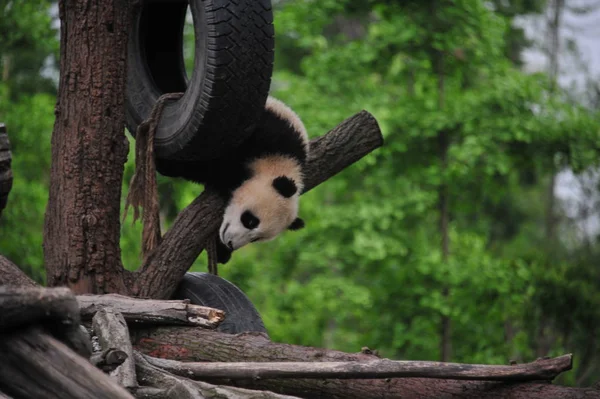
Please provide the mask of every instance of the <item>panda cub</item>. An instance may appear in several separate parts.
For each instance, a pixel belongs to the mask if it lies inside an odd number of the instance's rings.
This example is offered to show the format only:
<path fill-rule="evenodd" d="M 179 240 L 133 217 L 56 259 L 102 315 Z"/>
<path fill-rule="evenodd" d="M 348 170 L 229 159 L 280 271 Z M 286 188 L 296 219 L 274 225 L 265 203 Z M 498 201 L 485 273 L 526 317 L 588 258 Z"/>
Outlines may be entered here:
<path fill-rule="evenodd" d="M 228 150 L 224 156 L 216 160 L 192 162 L 172 161 L 156 159 L 156 165 L 158 172 L 166 176 L 179 177 L 202 184 L 215 190 L 224 198 L 227 204 L 219 231 L 220 242 L 217 249 L 217 262 L 226 263 L 230 258 L 231 252 L 251 242 L 271 240 L 286 230 L 297 230 L 304 227 L 304 221 L 298 216 L 299 196 L 304 187 L 303 174 L 307 160 L 309 148 L 308 134 L 299 116 L 281 101 L 269 96 L 263 114 L 251 136 L 238 147 Z"/>

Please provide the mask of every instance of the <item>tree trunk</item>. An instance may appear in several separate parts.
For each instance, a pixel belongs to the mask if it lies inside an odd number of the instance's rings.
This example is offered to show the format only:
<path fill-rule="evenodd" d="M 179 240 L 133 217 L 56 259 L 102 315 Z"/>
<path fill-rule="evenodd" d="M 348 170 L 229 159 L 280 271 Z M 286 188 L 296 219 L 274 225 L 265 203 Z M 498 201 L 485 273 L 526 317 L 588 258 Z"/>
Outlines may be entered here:
<path fill-rule="evenodd" d="M 533 399 L 542 398 L 583 399 L 600 398 L 600 391 L 593 389 L 581 389 L 558 386 L 547 383 L 512 383 L 429 379 L 417 378 L 391 378 L 370 380 L 350 379 L 291 379 L 281 380 L 269 379 L 238 382 L 236 385 L 251 389 L 267 389 L 277 393 L 310 398 L 359 398 L 363 399 L 388 398 L 459 398 L 463 399 L 474 398 L 526 398 Z M 255 361 L 259 362 L 272 361 L 357 361 L 378 360 L 376 356 L 360 353 L 353 354 L 330 350 L 275 343 L 271 342 L 265 335 L 258 333 L 249 333 L 233 335 L 186 327 L 138 329 L 131 332 L 135 350 L 156 357 L 163 357 L 183 361 L 213 361 L 236 362 Z M 216 380 L 207 382 L 233 385 L 232 380 Z"/>
<path fill-rule="evenodd" d="M 13 177 L 11 167 L 11 162 L 12 160 L 10 148 L 10 144 L 6 130 L 6 126 L 2 123 L 0 123 L 0 218 L 2 214 L 2 210 L 6 207 L 8 200 L 8 196 L 12 188 Z"/>
<path fill-rule="evenodd" d="M 442 262 L 448 267 L 448 261 L 450 253 L 449 246 L 449 207 L 448 186 L 446 182 L 446 174 L 448 167 L 448 152 L 450 144 L 449 137 L 449 132 L 446 128 L 438 132 L 439 157 L 442 179 L 442 183 L 438 190 L 439 222 L 441 245 Z M 451 336 L 451 319 L 449 314 L 442 314 L 440 328 L 440 360 L 446 362 L 450 360 L 452 347 Z M 435 63 L 435 68 L 438 80 L 438 106 L 441 112 L 445 107 L 445 80 L 444 53 L 437 51 L 434 53 Z M 442 289 L 442 296 L 445 302 L 449 303 L 450 289 L 446 284 Z"/>
<path fill-rule="evenodd" d="M 551 15 L 548 21 L 547 27 L 548 31 L 548 59 L 549 57 L 548 71 L 550 82 L 550 91 L 556 90 L 559 70 L 560 36 L 560 27 L 565 4 L 565 0 L 553 0 L 550 5 L 550 9 Z M 557 226 L 555 189 L 556 181 L 556 174 L 552 163 L 550 179 L 547 189 L 546 213 L 545 218 L 545 231 L 546 247 L 551 259 L 554 250 L 557 246 L 556 228 Z M 542 310 L 538 324 L 536 342 L 536 353 L 538 357 L 546 356 L 550 350 L 554 342 L 554 338 L 550 331 L 551 327 L 549 318 Z"/>
<path fill-rule="evenodd" d="M 52 141 L 52 158 L 49 200 L 46 212 L 44 238 L 44 254 L 49 286 L 66 285 L 76 293 L 126 293 L 119 247 L 120 227 L 119 213 L 123 170 L 128 150 L 124 130 L 124 104 L 126 81 L 126 52 L 132 12 L 132 0 L 59 0 L 61 27 L 60 83 Z"/>

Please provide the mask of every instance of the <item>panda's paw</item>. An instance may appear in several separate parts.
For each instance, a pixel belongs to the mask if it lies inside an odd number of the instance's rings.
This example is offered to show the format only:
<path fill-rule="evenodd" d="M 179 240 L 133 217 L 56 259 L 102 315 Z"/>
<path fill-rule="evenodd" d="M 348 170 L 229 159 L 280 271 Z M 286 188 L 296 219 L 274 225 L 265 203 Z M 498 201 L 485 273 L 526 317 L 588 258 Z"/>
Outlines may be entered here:
<path fill-rule="evenodd" d="M 217 243 L 217 262 L 222 264 L 226 264 L 231 258 L 232 252 L 232 250 L 224 244 L 218 238 Z"/>

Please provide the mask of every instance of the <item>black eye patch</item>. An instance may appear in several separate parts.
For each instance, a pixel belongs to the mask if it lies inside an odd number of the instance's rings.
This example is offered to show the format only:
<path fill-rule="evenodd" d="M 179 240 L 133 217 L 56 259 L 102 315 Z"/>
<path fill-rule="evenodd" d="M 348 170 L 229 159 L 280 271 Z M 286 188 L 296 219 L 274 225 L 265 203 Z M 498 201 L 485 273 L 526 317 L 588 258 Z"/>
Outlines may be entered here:
<path fill-rule="evenodd" d="M 281 176 L 274 179 L 272 185 L 283 197 L 288 198 L 294 195 L 297 191 L 297 187 L 293 180 L 285 176 Z"/>
<path fill-rule="evenodd" d="M 248 229 L 251 230 L 256 228 L 260 224 L 260 220 L 250 211 L 247 210 L 241 215 L 240 220 L 243 226 Z"/>

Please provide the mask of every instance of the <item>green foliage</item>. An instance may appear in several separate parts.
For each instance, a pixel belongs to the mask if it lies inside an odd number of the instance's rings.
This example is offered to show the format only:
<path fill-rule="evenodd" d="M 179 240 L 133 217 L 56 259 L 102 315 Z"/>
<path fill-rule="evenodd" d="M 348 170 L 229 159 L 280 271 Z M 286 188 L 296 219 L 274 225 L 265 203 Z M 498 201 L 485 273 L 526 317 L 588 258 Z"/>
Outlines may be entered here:
<path fill-rule="evenodd" d="M 496 14 L 480 2 L 369 2 L 319 2 L 289 2 L 276 13 L 277 33 L 282 39 L 273 86 L 274 94 L 290 104 L 302 116 L 312 137 L 319 135 L 363 107 L 376 115 L 385 136 L 385 146 L 302 198 L 301 212 L 307 223 L 306 230 L 240 250 L 222 273 L 245 289 L 258 306 L 274 339 L 354 351 L 365 345 L 382 350 L 384 356 L 411 359 L 439 359 L 440 315 L 448 315 L 452 321 L 453 361 L 505 363 L 507 358 L 530 359 L 537 355 L 538 324 L 563 325 L 565 310 L 551 309 L 557 293 L 564 292 L 564 305 L 577 303 L 597 317 L 592 280 L 576 277 L 575 270 L 589 269 L 589 257 L 576 264 L 550 256 L 562 251 L 560 245 L 543 241 L 547 177 L 563 166 L 581 170 L 598 164 L 599 117 L 552 94 L 545 75 L 524 75 L 505 54 L 510 28 L 509 10 Z M 438 193 L 443 184 L 449 185 L 451 221 L 450 228 L 450 260 L 444 263 L 440 245 Z M 451 137 L 447 169 L 441 166 L 437 136 L 443 130 Z M 549 348 L 554 353 L 586 348 L 556 336 Z M 569 332 L 585 336 L 587 314 L 569 318 Z M 359 38 L 347 36 L 344 23 L 362 33 Z M 441 293 L 444 286 L 450 290 L 447 298 Z M 533 176 L 532 182 L 524 183 L 525 176 Z"/>
<path fill-rule="evenodd" d="M 0 64 L 0 77 L 9 88 L 11 97 L 16 100 L 19 96 L 43 91 L 55 94 L 55 86 L 46 73 L 58 56 L 58 33 L 52 26 L 51 8 L 54 1 L 48 0 L 30 0 L 26 1 L 0 0 Z"/>
<path fill-rule="evenodd" d="M 55 99 L 49 94 L 37 94 L 22 98 L 17 102 L 10 102 L 6 85 L 0 84 L 0 120 L 6 124 L 9 135 L 13 157 L 12 166 L 14 180 L 7 207 L 3 212 L 0 224 L 2 231 L 0 235 L 0 252 L 16 263 L 31 276 L 40 282 L 44 281 L 42 244 L 43 232 L 43 221 L 48 195 L 51 147 L 50 140 L 54 118 L 53 114 Z"/>

